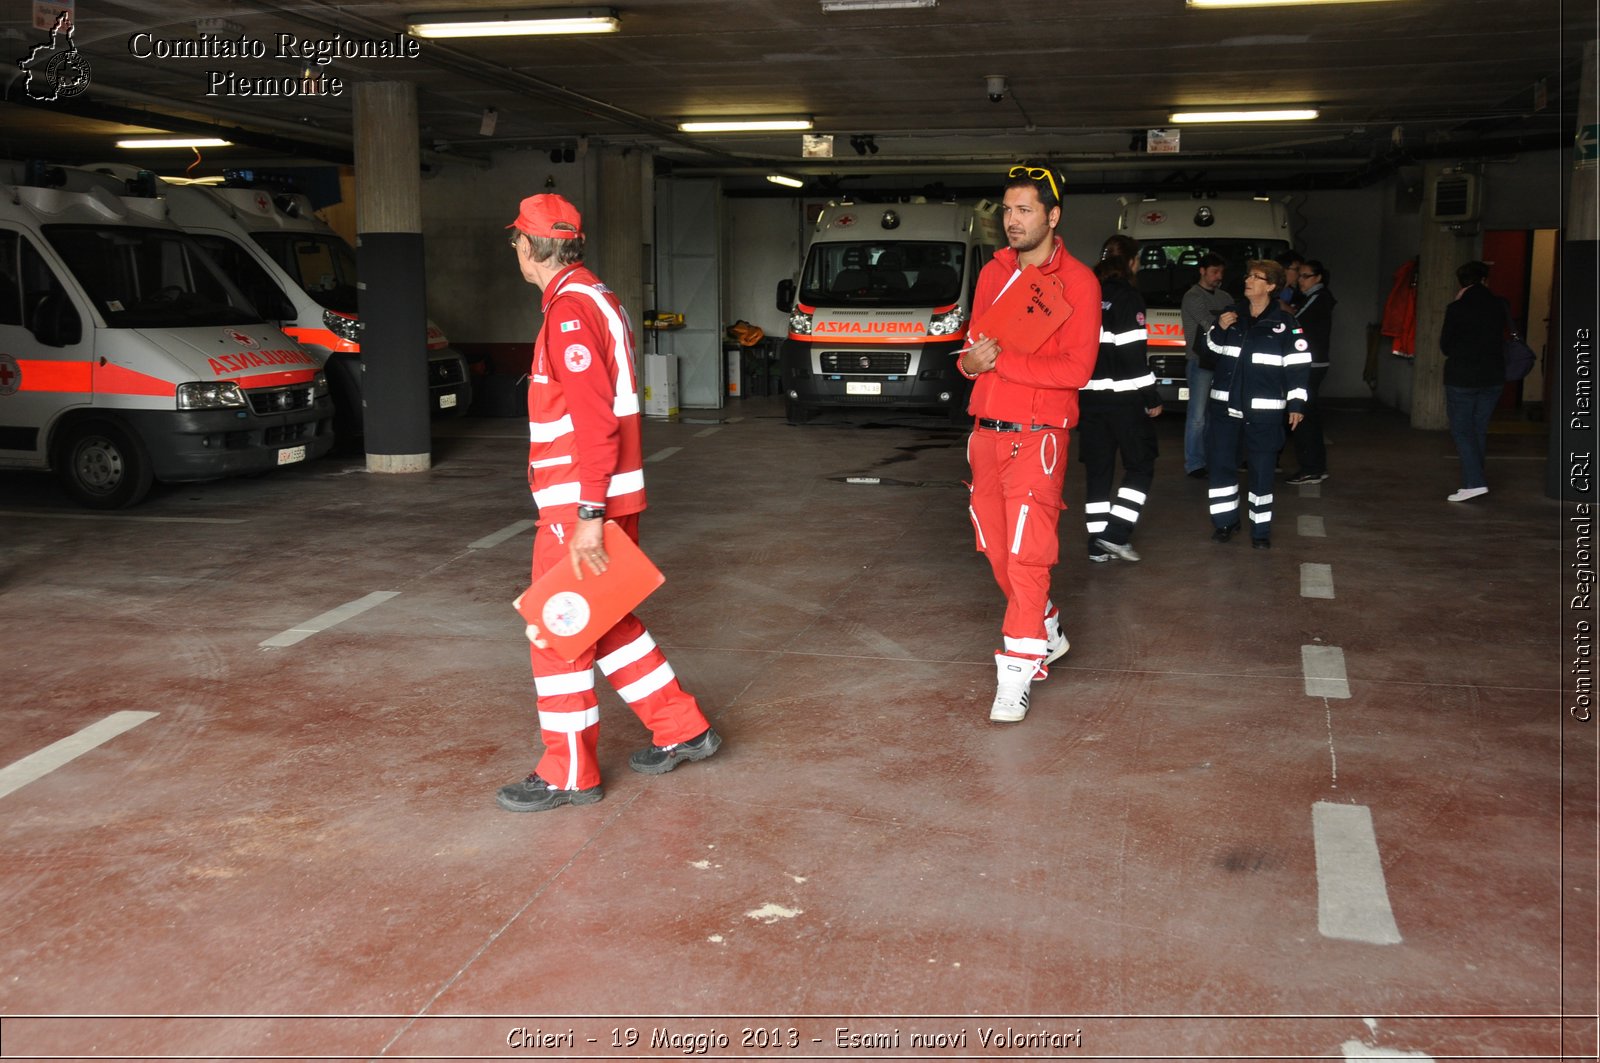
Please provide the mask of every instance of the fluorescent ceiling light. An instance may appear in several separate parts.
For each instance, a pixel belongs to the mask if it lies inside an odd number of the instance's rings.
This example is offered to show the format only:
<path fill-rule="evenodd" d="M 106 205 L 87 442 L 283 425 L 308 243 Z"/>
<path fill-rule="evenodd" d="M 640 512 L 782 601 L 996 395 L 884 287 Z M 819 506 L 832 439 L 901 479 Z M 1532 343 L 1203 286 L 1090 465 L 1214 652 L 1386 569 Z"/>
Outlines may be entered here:
<path fill-rule="evenodd" d="M 821 11 L 826 12 L 842 12 L 868 10 L 927 8 L 937 7 L 938 0 L 821 0 Z"/>
<path fill-rule="evenodd" d="M 1249 110 L 1172 113 L 1168 119 L 1173 123 L 1228 123 L 1282 121 L 1304 121 L 1319 118 L 1319 111 L 1314 109 L 1278 109 L 1274 110 Z"/>
<path fill-rule="evenodd" d="M 1387 2 L 1387 0 L 1186 0 L 1186 6 L 1199 9 L 1216 8 L 1261 8 L 1275 6 L 1307 6 L 1317 4 L 1373 2 Z"/>
<path fill-rule="evenodd" d="M 114 143 L 117 148 L 147 149 L 219 147 L 231 146 L 232 142 L 223 139 L 204 137 L 148 137 L 119 140 Z"/>
<path fill-rule="evenodd" d="M 616 32 L 621 28 L 616 9 L 609 8 L 584 8 L 580 9 L 551 9 L 495 11 L 482 14 L 466 11 L 407 16 L 407 33 L 423 38 L 445 38 L 591 34 Z"/>
<path fill-rule="evenodd" d="M 684 120 L 677 125 L 679 132 L 694 133 L 781 131 L 804 131 L 814 128 L 811 118 L 782 117 L 778 118 L 740 118 Z"/>
<path fill-rule="evenodd" d="M 768 174 L 765 179 L 769 182 L 786 187 L 796 188 L 800 188 L 804 187 L 804 181 L 784 174 Z"/>

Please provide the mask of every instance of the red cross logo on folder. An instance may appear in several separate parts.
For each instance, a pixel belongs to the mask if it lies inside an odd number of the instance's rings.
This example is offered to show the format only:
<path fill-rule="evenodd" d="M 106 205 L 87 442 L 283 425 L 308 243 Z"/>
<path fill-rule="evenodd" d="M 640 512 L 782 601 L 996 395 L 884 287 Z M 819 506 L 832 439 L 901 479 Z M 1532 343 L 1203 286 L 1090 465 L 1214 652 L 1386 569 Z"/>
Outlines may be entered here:
<path fill-rule="evenodd" d="M 1066 300 L 1060 280 L 1030 264 L 1019 273 L 970 330 L 974 337 L 981 335 L 996 339 L 1003 351 L 1024 354 L 1035 352 L 1066 320 L 1074 310 Z"/>

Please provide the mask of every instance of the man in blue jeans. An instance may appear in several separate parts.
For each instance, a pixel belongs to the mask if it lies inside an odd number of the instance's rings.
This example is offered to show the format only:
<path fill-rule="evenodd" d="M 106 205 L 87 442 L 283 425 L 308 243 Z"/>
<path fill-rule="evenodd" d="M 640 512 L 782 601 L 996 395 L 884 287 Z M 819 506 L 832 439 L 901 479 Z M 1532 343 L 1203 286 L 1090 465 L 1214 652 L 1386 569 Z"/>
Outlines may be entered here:
<path fill-rule="evenodd" d="M 1184 468 L 1187 475 L 1197 478 L 1205 477 L 1207 464 L 1205 447 L 1207 403 L 1213 380 L 1213 369 L 1202 366 L 1201 359 L 1214 366 L 1214 356 L 1206 345 L 1205 335 L 1219 314 L 1233 303 L 1233 297 L 1220 287 L 1226 261 L 1217 253 L 1207 253 L 1198 260 L 1198 281 L 1184 294 L 1181 304 L 1182 325 L 1187 349 L 1187 382 L 1189 394 L 1186 410 Z"/>
<path fill-rule="evenodd" d="M 1461 487 L 1446 500 L 1461 503 L 1488 493 L 1484 465 L 1488 426 L 1505 386 L 1504 331 L 1510 319 L 1506 302 L 1487 288 L 1488 265 L 1476 260 L 1461 265 L 1455 273 L 1461 288 L 1446 311 L 1440 337 L 1440 348 L 1446 359 L 1443 374 L 1448 422 L 1461 460 Z"/>

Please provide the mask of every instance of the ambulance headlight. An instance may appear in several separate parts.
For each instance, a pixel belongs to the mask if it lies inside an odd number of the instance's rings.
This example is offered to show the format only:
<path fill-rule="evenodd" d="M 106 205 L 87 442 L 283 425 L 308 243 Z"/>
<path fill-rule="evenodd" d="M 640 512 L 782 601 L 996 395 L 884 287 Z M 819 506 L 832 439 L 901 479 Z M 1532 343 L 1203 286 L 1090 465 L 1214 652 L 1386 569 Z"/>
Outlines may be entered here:
<path fill-rule="evenodd" d="M 942 314 L 934 316 L 929 323 L 928 333 L 933 336 L 947 336 L 959 334 L 963 326 L 964 319 L 962 311 L 958 308 Z"/>
<path fill-rule="evenodd" d="M 324 310 L 322 317 L 325 327 L 336 336 L 350 342 L 358 342 L 363 328 L 363 323 L 357 318 L 335 312 L 331 310 Z"/>
<path fill-rule="evenodd" d="M 246 407 L 246 399 L 237 384 L 230 382 L 190 382 L 181 384 L 177 388 L 177 408 L 181 410 L 202 410 Z"/>
<path fill-rule="evenodd" d="M 790 314 L 789 323 L 789 331 L 794 334 L 807 335 L 813 334 L 813 314 L 797 310 Z"/>

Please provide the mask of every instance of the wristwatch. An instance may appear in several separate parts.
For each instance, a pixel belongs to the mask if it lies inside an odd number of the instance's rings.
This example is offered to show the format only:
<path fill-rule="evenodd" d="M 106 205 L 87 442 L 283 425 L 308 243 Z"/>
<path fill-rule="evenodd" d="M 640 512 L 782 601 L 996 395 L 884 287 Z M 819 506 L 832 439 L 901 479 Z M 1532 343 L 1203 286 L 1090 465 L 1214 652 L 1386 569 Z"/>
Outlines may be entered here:
<path fill-rule="evenodd" d="M 577 515 L 580 520 L 600 520 L 605 518 L 605 509 L 602 507 L 592 507 L 580 504 L 577 509 Z"/>

